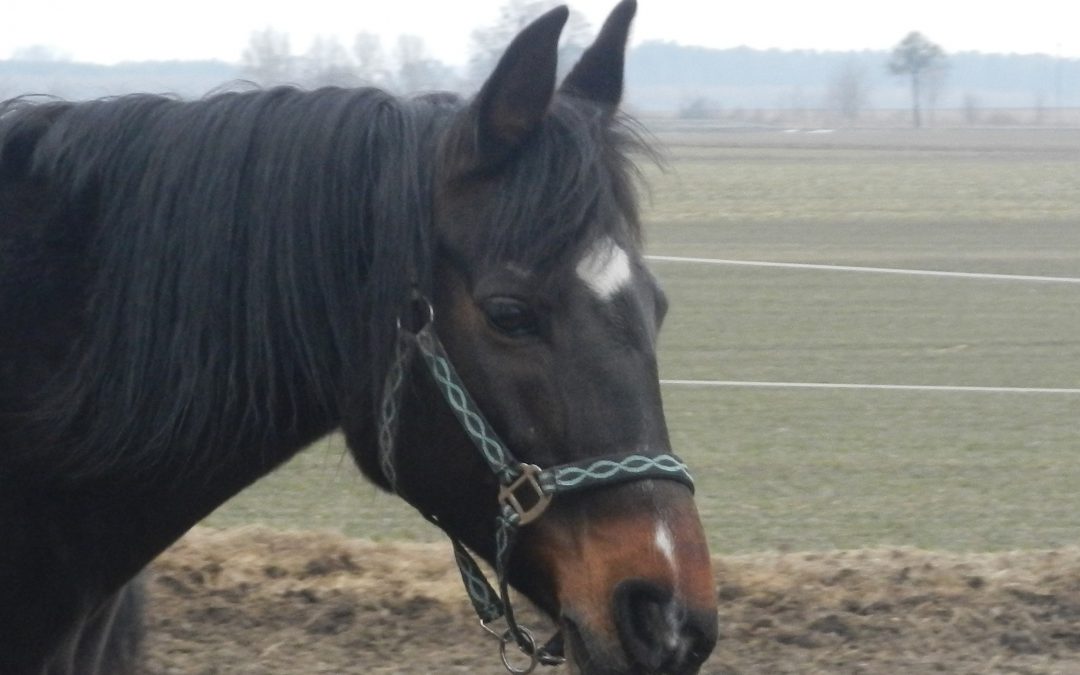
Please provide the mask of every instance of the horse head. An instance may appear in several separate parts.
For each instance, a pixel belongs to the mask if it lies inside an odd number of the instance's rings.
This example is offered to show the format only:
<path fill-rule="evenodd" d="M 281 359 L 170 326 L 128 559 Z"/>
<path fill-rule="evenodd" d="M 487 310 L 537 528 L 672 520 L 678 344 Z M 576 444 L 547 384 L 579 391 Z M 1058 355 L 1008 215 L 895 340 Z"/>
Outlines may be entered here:
<path fill-rule="evenodd" d="M 625 153 L 640 141 L 617 110 L 622 95 L 624 51 L 635 4 L 626 0 L 613 11 L 593 44 L 559 87 L 555 86 L 557 42 L 568 13 L 564 7 L 548 12 L 518 34 L 474 100 L 454 113 L 440 136 L 434 175 L 431 288 L 419 323 L 431 323 L 456 371 L 475 408 L 518 461 L 539 467 L 571 466 L 590 483 L 588 488 L 555 495 L 541 517 L 520 527 L 518 541 L 505 565 L 509 583 L 559 622 L 568 661 L 586 675 L 695 673 L 716 640 L 716 601 L 706 541 L 687 480 L 666 480 L 660 471 L 634 477 L 639 462 L 673 461 L 659 391 L 656 342 L 668 301 L 643 262 L 632 166 Z M 406 378 L 393 459 L 394 488 L 447 532 L 489 561 L 497 561 L 498 478 L 438 390 L 440 386 L 417 358 Z M 386 472 L 361 459 L 368 473 L 388 485 Z M 616 482 L 601 479 L 622 470 Z"/>

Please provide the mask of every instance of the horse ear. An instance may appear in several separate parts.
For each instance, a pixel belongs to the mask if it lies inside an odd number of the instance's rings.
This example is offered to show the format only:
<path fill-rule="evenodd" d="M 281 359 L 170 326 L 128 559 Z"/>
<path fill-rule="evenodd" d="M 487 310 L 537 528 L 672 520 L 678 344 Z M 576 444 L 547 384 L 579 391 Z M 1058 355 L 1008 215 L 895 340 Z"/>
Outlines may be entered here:
<path fill-rule="evenodd" d="M 482 87 L 474 103 L 477 124 L 478 164 L 488 166 L 497 163 L 506 157 L 536 131 L 549 108 L 555 91 L 558 40 L 568 16 L 567 7 L 561 6 L 547 12 L 522 30 L 510 44 L 493 72 Z"/>
<path fill-rule="evenodd" d="M 623 89 L 625 52 L 630 26 L 636 12 L 636 0 L 623 0 L 612 11 L 594 42 L 585 52 L 562 84 L 560 91 L 613 108 L 621 101 Z"/>

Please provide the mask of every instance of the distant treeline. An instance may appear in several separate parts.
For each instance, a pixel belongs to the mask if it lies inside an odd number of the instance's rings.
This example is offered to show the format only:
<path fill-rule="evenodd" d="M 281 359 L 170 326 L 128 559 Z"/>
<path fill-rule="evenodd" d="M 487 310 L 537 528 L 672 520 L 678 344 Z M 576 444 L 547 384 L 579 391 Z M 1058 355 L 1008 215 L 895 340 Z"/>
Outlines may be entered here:
<path fill-rule="evenodd" d="M 830 52 L 703 48 L 651 41 L 632 49 L 628 57 L 628 104 L 638 111 L 682 114 L 686 116 L 721 116 L 738 111 L 769 110 L 817 110 L 831 108 L 831 92 L 842 73 L 861 78 L 864 110 L 899 109 L 911 104 L 907 82 L 886 72 L 889 51 Z M 1010 55 L 963 52 L 948 55 L 946 68 L 937 74 L 930 109 L 1047 109 L 1080 107 L 1080 59 L 1061 59 L 1044 55 Z M 216 61 L 126 63 L 110 66 L 62 61 L 0 60 L 0 99 L 32 92 L 81 99 L 139 91 L 168 92 L 191 98 L 223 86 L 240 86 L 246 75 L 239 65 Z"/>
<path fill-rule="evenodd" d="M 781 109 L 828 108 L 830 89 L 842 71 L 859 73 L 865 80 L 868 110 L 902 108 L 911 105 L 907 80 L 888 74 L 889 50 L 841 52 L 761 50 L 747 48 L 713 49 L 650 41 L 634 49 L 628 57 L 628 75 L 639 106 L 648 109 L 684 106 L 701 97 L 723 109 Z M 970 52 L 948 53 L 945 45 L 947 56 L 944 70 L 938 74 L 935 107 L 955 109 L 973 106 L 995 108 L 1080 107 L 1080 59 L 1065 59 L 1044 55 L 988 54 Z"/>
<path fill-rule="evenodd" d="M 227 83 L 239 81 L 242 77 L 240 66 L 220 61 L 165 61 L 129 62 L 113 65 L 106 65 L 58 60 L 40 61 L 18 60 L 0 60 L 0 99 L 27 94 L 51 95 L 71 99 L 88 99 L 137 92 L 163 93 L 174 94 L 184 97 L 198 97 Z"/>

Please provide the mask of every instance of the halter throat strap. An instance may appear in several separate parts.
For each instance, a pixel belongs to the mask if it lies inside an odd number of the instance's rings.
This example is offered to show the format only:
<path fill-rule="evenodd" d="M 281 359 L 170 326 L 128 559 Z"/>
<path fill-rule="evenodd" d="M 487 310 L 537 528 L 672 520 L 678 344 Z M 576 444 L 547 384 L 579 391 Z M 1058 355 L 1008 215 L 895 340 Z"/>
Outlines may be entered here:
<path fill-rule="evenodd" d="M 500 653 L 504 666 L 510 673 L 527 674 L 538 665 L 557 665 L 565 659 L 537 645 L 530 631 L 516 622 L 510 601 L 507 577 L 509 560 L 520 528 L 538 519 L 557 495 L 637 480 L 658 479 L 677 481 L 694 490 L 693 480 L 684 462 L 672 454 L 647 455 L 639 453 L 596 457 L 546 468 L 518 461 L 485 417 L 458 374 L 435 331 L 433 308 L 426 298 L 416 297 L 408 312 L 420 324 L 413 330 L 398 322 L 398 339 L 395 358 L 386 377 L 381 405 L 378 436 L 381 468 L 391 488 L 397 491 L 395 449 L 404 380 L 416 352 L 420 353 L 440 393 L 500 484 L 496 522 L 495 568 L 499 591 L 493 589 L 473 557 L 457 539 L 448 533 L 467 594 L 484 628 L 500 639 Z M 523 668 L 512 664 L 507 654 L 507 645 L 513 641 L 531 662 Z M 508 626 L 501 634 L 488 626 L 501 617 Z M 437 517 L 424 514 L 427 519 L 445 531 Z"/>

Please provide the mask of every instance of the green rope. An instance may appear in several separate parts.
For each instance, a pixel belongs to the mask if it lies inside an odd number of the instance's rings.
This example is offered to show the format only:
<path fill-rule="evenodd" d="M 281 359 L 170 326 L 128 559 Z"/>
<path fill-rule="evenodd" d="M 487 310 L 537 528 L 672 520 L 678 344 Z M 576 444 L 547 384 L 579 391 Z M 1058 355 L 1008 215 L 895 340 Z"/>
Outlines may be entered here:
<path fill-rule="evenodd" d="M 541 488 L 548 494 L 554 494 L 572 491 L 582 488 L 649 478 L 663 478 L 678 481 L 693 489 L 693 481 L 685 463 L 670 453 L 651 456 L 635 454 L 613 459 L 594 459 L 579 463 L 563 465 L 542 472 L 539 480 Z"/>
<path fill-rule="evenodd" d="M 452 411 L 494 472 L 503 484 L 508 484 L 518 477 L 516 463 L 512 463 L 511 454 L 498 435 L 480 412 L 479 408 L 465 387 L 435 333 L 433 324 L 430 323 L 416 334 L 416 341 L 434 379 Z"/>

